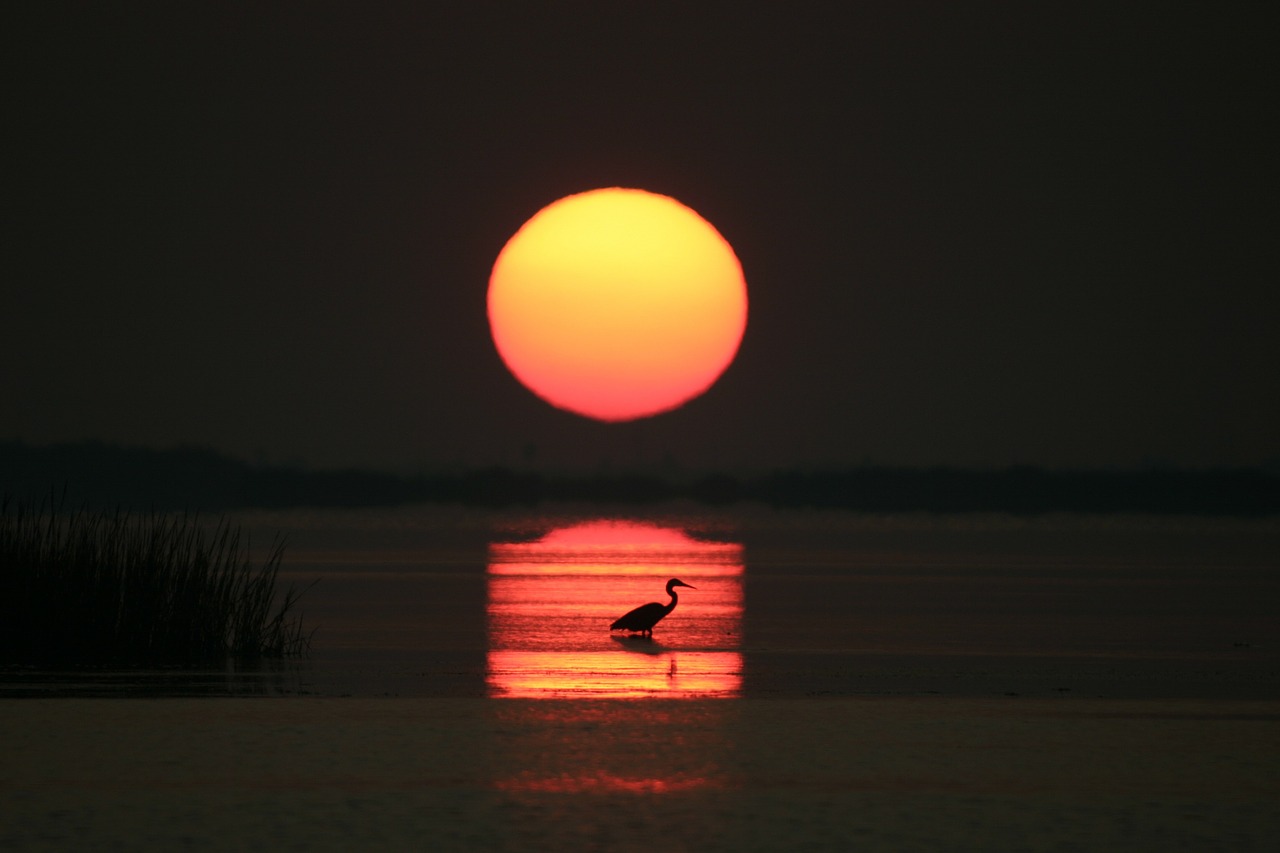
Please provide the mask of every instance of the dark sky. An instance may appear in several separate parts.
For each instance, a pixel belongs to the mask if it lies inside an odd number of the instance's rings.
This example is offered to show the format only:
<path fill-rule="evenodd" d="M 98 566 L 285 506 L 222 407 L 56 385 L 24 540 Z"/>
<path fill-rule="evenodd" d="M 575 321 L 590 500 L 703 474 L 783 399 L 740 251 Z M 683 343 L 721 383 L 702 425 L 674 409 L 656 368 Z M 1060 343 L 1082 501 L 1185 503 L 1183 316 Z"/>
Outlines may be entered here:
<path fill-rule="evenodd" d="M 205 445 L 252 460 L 413 470 L 500 462 L 590 468 L 669 460 L 692 469 L 859 464 L 1247 465 L 1280 460 L 1280 434 L 1274 38 L 1261 17 L 1215 3 L 1171 18 L 1114 4 L 767 4 L 581 4 L 378 5 L 348 4 L 47 4 L 3 23 L 6 72 L 5 269 L 0 324 L 0 437 L 41 443 L 89 438 L 150 446 Z M 738 360 L 707 395 L 676 412 L 628 425 L 600 425 L 547 407 L 509 376 L 490 343 L 484 301 L 491 264 L 505 241 L 537 209 L 568 193 L 617 184 L 673 195 L 711 221 L 737 250 L 748 279 L 751 318 Z"/>

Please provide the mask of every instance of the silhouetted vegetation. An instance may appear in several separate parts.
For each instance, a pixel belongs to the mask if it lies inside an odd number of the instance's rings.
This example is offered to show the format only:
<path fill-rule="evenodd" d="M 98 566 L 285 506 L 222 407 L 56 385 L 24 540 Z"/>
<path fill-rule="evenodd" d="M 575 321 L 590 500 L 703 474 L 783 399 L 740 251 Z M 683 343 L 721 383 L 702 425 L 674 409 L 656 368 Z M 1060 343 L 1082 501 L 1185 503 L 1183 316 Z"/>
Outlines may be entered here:
<path fill-rule="evenodd" d="M 138 517 L 119 512 L 60 512 L 46 504 L 35 506 L 5 499 L 0 505 L 0 663 L 7 665 L 188 665 L 217 663 L 232 658 L 281 657 L 305 652 L 309 639 L 292 613 L 299 598 L 291 586 L 277 601 L 276 582 L 284 545 L 277 542 L 259 567 L 252 566 L 238 530 L 223 522 L 207 530 L 195 517 L 154 514 Z"/>
<path fill-rule="evenodd" d="M 50 488 L 66 488 L 72 500 L 95 507 L 155 510 L 311 506 L 370 506 L 430 502 L 489 507 L 532 505 L 547 501 L 638 504 L 684 499 L 718 506 L 749 502 L 778 507 L 839 508 L 871 512 L 1007 512 L 1023 514 L 1054 512 L 1133 512 L 1226 515 L 1266 515 L 1280 512 L 1280 475 L 1260 469 L 1184 470 L 1173 469 L 1056 471 L 1022 466 L 996 470 L 916 469 L 867 466 L 838 471 L 782 471 L 751 477 L 716 474 L 678 480 L 640 473 L 567 476 L 491 467 L 457 474 L 409 477 L 363 471 L 311 471 L 275 466 L 252 466 L 200 448 L 158 451 L 90 443 L 35 448 L 16 442 L 0 442 L 0 491 L 22 495 L 47 493 Z"/>

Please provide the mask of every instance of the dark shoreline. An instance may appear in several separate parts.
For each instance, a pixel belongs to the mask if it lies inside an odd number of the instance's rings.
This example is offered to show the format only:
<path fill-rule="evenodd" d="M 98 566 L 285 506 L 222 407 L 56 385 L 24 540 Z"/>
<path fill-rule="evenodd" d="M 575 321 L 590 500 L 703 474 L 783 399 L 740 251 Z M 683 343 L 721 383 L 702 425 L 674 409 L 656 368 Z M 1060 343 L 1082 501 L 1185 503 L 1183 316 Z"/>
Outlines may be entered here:
<path fill-rule="evenodd" d="M 1033 515 L 1055 512 L 1130 513 L 1256 517 L 1280 513 L 1280 476 L 1264 469 L 1100 469 L 1054 470 L 1023 466 L 987 470 L 940 467 L 924 469 L 871 466 L 822 471 L 777 471 L 761 475 L 618 473 L 567 475 L 494 467 L 447 474 L 405 476 L 362 470 L 313 471 L 295 467 L 252 465 L 203 448 L 149 449 L 88 442 L 39 446 L 0 441 L 0 494 L 24 498 L 54 495 L 67 505 L 140 510 L 222 510 L 250 508 L 393 506 L 414 503 L 442 503 L 495 508 L 565 501 L 631 505 L 686 500 L 717 507 L 750 502 L 778 508 L 826 508 L 870 512 L 920 511 L 938 513 L 999 512 Z"/>

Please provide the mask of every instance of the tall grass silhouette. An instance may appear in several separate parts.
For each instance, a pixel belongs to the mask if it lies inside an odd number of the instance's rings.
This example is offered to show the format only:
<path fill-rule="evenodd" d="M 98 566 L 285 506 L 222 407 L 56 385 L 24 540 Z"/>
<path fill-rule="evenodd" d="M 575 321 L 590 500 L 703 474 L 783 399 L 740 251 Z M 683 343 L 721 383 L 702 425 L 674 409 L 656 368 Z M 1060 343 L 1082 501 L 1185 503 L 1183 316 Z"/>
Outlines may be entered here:
<path fill-rule="evenodd" d="M 294 655 L 306 652 L 310 640 L 295 612 L 300 593 L 291 586 L 277 596 L 276 581 L 284 550 L 284 541 L 276 541 L 259 567 L 253 566 L 239 530 L 224 519 L 209 527 L 192 515 L 151 514 L 138 516 L 120 512 L 60 511 L 51 501 L 37 505 L 6 499 L 0 502 L 0 665 L 193 665 L 219 663 L 230 657 L 246 659 Z"/>

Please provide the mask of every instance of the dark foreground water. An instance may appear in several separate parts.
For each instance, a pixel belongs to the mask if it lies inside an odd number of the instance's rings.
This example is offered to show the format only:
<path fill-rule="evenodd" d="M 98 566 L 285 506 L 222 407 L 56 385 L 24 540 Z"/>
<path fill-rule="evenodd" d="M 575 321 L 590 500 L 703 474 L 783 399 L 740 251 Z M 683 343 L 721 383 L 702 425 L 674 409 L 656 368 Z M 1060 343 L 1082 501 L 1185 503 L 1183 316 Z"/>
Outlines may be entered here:
<path fill-rule="evenodd" d="M 286 581 L 317 584 L 303 598 L 308 623 L 317 627 L 311 658 L 274 667 L 198 672 L 4 672 L 0 718 L 10 748 L 0 768 L 0 848 L 88 846 L 295 849 L 383 846 L 438 849 L 758 850 L 785 849 L 1273 849 L 1280 836 L 1280 620 L 1280 526 L 1274 521 L 1098 517 L 893 516 L 672 509 L 635 516 L 572 511 L 498 514 L 415 508 L 391 511 L 259 513 L 239 519 L 264 543 L 278 530 L 290 533 Z M 661 599 L 670 576 L 693 585 L 650 639 L 609 634 L 608 623 L 635 605 Z"/>

